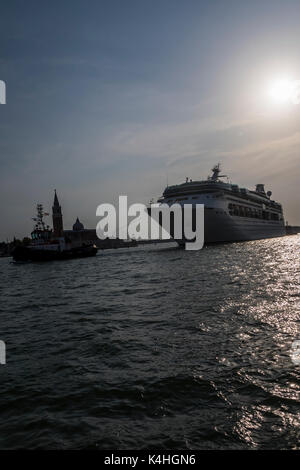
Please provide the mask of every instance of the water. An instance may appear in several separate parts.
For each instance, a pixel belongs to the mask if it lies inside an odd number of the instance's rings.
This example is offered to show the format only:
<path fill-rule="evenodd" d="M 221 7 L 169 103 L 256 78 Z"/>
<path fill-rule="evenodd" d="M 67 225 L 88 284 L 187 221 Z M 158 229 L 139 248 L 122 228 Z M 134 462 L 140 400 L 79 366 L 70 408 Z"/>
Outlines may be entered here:
<path fill-rule="evenodd" d="M 42 264 L 12 265 L 9 258 L 0 259 L 1 293 L 0 316 L 1 320 L 0 339 L 6 342 L 7 365 L 0 365 L 1 384 L 0 393 L 0 448 L 63 449 L 256 449 L 299 449 L 300 430 L 299 401 L 299 367 L 291 361 L 290 350 L 293 341 L 299 338 L 299 260 L 300 236 L 292 236 L 277 239 L 212 246 L 197 252 L 188 252 L 170 245 L 152 246 L 99 252 L 96 258 Z"/>

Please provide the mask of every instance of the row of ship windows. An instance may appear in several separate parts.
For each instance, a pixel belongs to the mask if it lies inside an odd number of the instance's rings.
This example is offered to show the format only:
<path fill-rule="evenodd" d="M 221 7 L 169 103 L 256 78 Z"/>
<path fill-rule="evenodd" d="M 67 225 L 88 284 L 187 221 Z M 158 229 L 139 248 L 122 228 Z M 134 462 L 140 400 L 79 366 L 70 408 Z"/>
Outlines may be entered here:
<path fill-rule="evenodd" d="M 237 205 L 230 203 L 228 206 L 229 210 L 229 214 L 242 217 L 246 217 L 262 219 L 267 220 L 279 220 L 279 214 L 251 208 Z M 188 200 L 188 197 L 182 197 L 184 198 L 179 198 L 175 200 L 166 200 L 170 203 L 175 203 L 184 200 Z M 194 199 L 198 199 L 198 195 L 191 198 Z M 227 213 L 222 211 L 218 212 L 215 213 L 222 213 L 226 214 Z M 206 196 L 209 197 L 214 198 L 217 196 Z"/>
<path fill-rule="evenodd" d="M 265 211 L 263 210 L 259 210 L 233 204 L 230 203 L 228 207 L 229 209 L 229 214 L 232 215 L 243 217 L 248 217 L 261 219 L 268 220 L 279 220 L 279 214 Z"/>
<path fill-rule="evenodd" d="M 165 202 L 171 203 L 175 203 L 181 201 L 190 199 L 189 197 L 181 197 L 183 198 L 178 198 L 174 200 L 170 199 L 169 199 Z M 217 198 L 217 196 L 207 195 L 206 194 L 206 198 Z M 200 197 L 198 196 L 193 196 L 191 199 L 197 199 Z"/>

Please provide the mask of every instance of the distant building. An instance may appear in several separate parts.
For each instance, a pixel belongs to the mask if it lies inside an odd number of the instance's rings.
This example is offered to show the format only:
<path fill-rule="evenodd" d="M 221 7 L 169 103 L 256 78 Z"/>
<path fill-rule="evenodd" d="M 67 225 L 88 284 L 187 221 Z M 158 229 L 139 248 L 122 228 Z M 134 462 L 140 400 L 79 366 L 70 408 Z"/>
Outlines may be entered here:
<path fill-rule="evenodd" d="M 80 221 L 78 217 L 73 225 L 73 226 L 72 230 L 64 230 L 64 235 L 67 241 L 69 240 L 76 244 L 89 243 L 93 243 L 98 245 L 98 242 L 102 241 L 97 237 L 96 230 L 94 229 L 85 229 L 83 224 Z"/>
<path fill-rule="evenodd" d="M 78 217 L 73 225 L 72 230 L 63 230 L 63 218 L 60 204 L 59 203 L 56 191 L 55 189 L 54 201 L 52 209 L 53 229 L 53 234 L 55 237 L 64 236 L 67 242 L 72 242 L 72 244 L 80 246 L 83 244 L 95 244 L 99 248 L 105 249 L 106 248 L 118 248 L 123 247 L 134 246 L 138 243 L 134 241 L 128 241 L 128 242 L 118 239 L 110 239 L 100 240 L 97 236 L 96 229 L 85 229 L 83 224 L 80 221 Z"/>
<path fill-rule="evenodd" d="M 54 202 L 52 208 L 53 231 L 54 238 L 55 237 L 59 237 L 63 236 L 64 231 L 63 230 L 63 218 L 61 210 L 61 206 L 59 204 L 58 198 L 55 190 Z"/>

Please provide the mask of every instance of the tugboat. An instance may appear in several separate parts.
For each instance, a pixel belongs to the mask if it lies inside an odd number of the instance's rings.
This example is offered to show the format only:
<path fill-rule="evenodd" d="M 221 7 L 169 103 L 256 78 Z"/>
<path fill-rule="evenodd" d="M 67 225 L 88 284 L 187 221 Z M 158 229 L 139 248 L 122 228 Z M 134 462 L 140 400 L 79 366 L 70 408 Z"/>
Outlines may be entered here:
<path fill-rule="evenodd" d="M 17 246 L 14 250 L 12 254 L 14 261 L 18 262 L 35 261 L 42 262 L 56 260 L 62 260 L 95 256 L 98 250 L 96 246 L 92 244 L 85 244 L 83 243 L 79 246 L 74 246 L 71 241 L 67 237 L 63 236 L 62 223 L 59 227 L 60 218 L 62 220 L 60 208 L 58 204 L 56 193 L 55 194 L 55 200 L 53 209 L 57 209 L 53 212 L 54 231 L 50 229 L 49 225 L 46 225 L 43 219 L 48 214 L 44 212 L 43 205 L 41 204 L 37 204 L 37 215 L 33 219 L 36 223 L 31 234 L 31 243 L 27 246 Z"/>

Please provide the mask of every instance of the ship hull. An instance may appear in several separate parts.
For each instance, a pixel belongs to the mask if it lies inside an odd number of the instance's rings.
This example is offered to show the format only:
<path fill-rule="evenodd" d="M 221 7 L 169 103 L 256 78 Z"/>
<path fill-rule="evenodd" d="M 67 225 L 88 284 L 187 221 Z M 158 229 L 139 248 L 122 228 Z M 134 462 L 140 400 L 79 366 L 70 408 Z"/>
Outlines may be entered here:
<path fill-rule="evenodd" d="M 232 216 L 218 209 L 206 208 L 204 210 L 204 244 L 255 240 L 279 237 L 286 235 L 286 229 L 283 221 L 278 221 L 264 220 L 247 217 L 238 217 Z M 180 239 L 174 237 L 174 220 L 171 216 L 170 231 L 171 238 L 175 240 L 179 245 L 184 246 L 187 241 L 183 235 Z M 195 218 L 196 210 L 193 208 L 193 230 L 195 230 Z M 182 224 L 182 234 L 184 234 L 184 224 Z M 184 219 L 184 209 L 182 209 Z M 151 215 L 151 209 L 148 214 Z"/>
<path fill-rule="evenodd" d="M 237 217 L 226 214 L 221 214 L 217 211 L 206 209 L 205 211 L 204 224 L 204 239 L 205 243 L 245 241 L 269 238 L 284 236 L 286 234 L 284 222 L 257 219 L 245 217 Z"/>
<path fill-rule="evenodd" d="M 72 249 L 60 251 L 33 248 L 31 247 L 16 247 L 12 254 L 14 261 L 20 261 L 24 262 L 26 261 L 43 262 L 57 260 L 64 260 L 78 258 L 83 258 L 88 257 L 95 256 L 98 250 L 96 247 L 91 245 L 92 246 L 77 247 Z"/>

